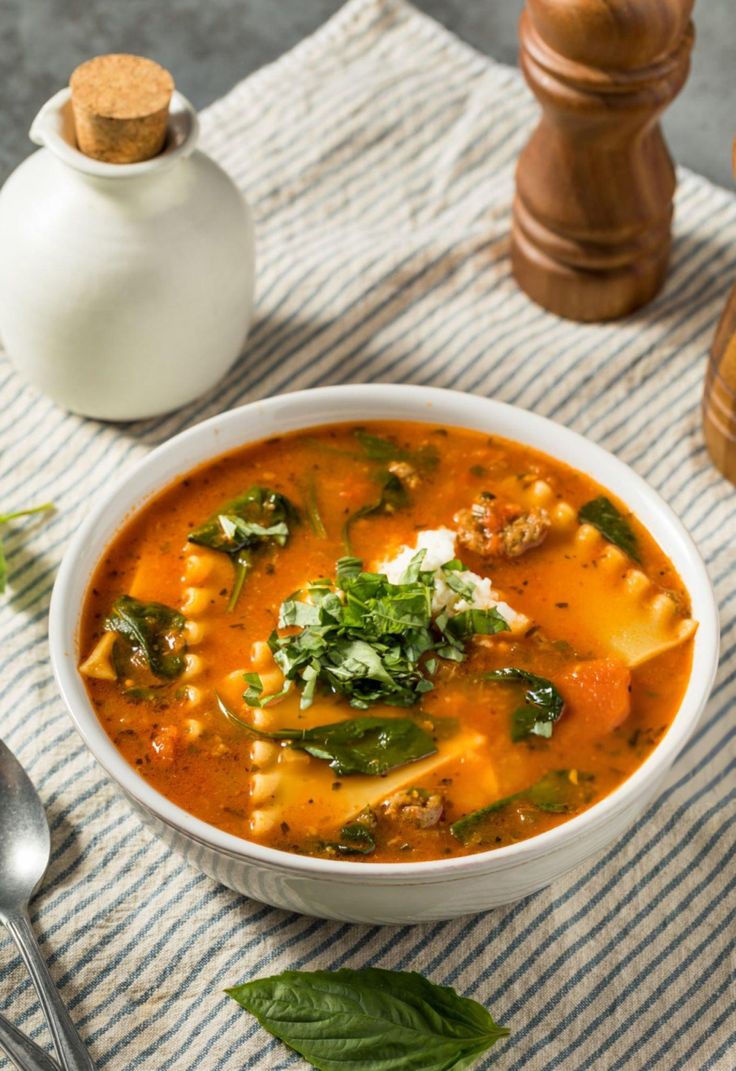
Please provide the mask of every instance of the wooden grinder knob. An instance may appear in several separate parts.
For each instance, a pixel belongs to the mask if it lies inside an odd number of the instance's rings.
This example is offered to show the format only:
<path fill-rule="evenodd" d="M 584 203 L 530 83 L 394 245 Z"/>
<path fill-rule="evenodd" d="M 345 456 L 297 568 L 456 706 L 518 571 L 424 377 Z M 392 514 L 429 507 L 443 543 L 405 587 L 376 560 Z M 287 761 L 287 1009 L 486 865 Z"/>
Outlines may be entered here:
<path fill-rule="evenodd" d="M 170 101 L 174 88 L 173 78 L 168 71 L 152 60 L 129 54 L 110 54 L 93 58 L 77 67 L 70 78 L 73 111 L 78 145 L 83 154 L 105 162 L 119 164 L 140 162 L 156 156 L 165 144 Z"/>
<path fill-rule="evenodd" d="M 702 408 L 703 426 L 706 443 L 712 458 L 718 468 L 731 482 L 736 483 L 736 286 L 731 291 L 716 331 L 712 345 L 705 379 Z M 736 141 L 733 143 L 733 168 L 736 176 Z"/>
<path fill-rule="evenodd" d="M 690 16 L 694 0 L 528 0 L 520 22 L 521 65 L 526 79 L 543 108 L 542 119 L 519 157 L 512 227 L 512 266 L 519 285 L 539 304 L 562 316 L 583 321 L 607 320 L 626 314 L 651 299 L 663 283 L 668 262 L 675 173 L 657 119 L 687 79 L 693 32 Z"/>

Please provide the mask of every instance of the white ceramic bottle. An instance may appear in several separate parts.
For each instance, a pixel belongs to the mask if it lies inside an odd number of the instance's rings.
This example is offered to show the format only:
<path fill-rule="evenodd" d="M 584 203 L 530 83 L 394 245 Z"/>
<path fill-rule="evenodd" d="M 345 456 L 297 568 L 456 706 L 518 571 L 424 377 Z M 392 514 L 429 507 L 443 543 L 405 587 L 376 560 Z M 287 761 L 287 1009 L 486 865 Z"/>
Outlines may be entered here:
<path fill-rule="evenodd" d="M 110 164 L 87 157 L 76 148 L 68 88 L 48 100 L 32 124 L 30 138 L 43 147 L 18 166 L 0 192 L 0 340 L 20 373 L 62 407 L 95 418 L 123 421 L 149 417 L 184 405 L 216 385 L 242 351 L 252 316 L 254 284 L 253 226 L 248 206 L 228 175 L 196 147 L 199 126 L 194 108 L 177 92 L 172 98 L 166 145 L 160 156 L 136 164 Z"/>

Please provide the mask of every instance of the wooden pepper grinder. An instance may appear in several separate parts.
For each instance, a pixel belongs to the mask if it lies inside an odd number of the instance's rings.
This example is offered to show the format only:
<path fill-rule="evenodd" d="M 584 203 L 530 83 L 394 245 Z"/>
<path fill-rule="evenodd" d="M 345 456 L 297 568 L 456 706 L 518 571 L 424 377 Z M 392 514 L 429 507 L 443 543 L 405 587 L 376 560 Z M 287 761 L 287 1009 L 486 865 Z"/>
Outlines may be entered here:
<path fill-rule="evenodd" d="M 528 0 L 520 21 L 521 65 L 527 81 L 543 108 L 542 119 L 519 157 L 512 227 L 512 265 L 517 282 L 533 300 L 560 316 L 583 321 L 601 321 L 623 316 L 653 298 L 663 283 L 668 264 L 675 172 L 657 119 L 687 78 L 694 32 L 690 17 L 694 0 Z"/>
<path fill-rule="evenodd" d="M 702 408 L 703 425 L 705 440 L 712 458 L 717 467 L 731 482 L 736 483 L 736 285 L 731 291 L 716 331 L 712 345 L 705 379 Z M 736 176 L 736 139 L 733 146 L 733 168 Z"/>

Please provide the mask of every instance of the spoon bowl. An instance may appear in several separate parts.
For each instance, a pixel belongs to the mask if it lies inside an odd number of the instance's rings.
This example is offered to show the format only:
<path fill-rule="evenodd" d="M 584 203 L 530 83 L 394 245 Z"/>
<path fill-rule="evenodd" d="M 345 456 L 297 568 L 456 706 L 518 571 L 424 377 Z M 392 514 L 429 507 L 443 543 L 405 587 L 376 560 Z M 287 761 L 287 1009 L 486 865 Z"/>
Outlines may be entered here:
<path fill-rule="evenodd" d="M 40 884 L 48 865 L 50 854 L 50 832 L 44 808 L 30 779 L 7 746 L 0 739 L 0 872 L 0 914 L 30 900 Z"/>

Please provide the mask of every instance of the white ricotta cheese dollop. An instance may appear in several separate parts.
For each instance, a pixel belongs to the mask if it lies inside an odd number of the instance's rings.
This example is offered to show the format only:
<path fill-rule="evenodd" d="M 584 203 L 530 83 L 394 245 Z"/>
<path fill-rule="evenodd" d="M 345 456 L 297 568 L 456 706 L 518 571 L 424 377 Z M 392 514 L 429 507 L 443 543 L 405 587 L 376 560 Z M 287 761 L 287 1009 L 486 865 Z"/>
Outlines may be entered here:
<path fill-rule="evenodd" d="M 498 593 L 494 591 L 490 578 L 481 576 L 469 570 L 458 572 L 457 576 L 473 587 L 473 597 L 470 601 L 449 588 L 441 567 L 456 557 L 455 549 L 456 531 L 443 527 L 432 530 L 419 531 L 414 547 L 404 546 L 391 558 L 377 563 L 375 567 L 376 571 L 385 574 L 391 583 L 399 583 L 414 555 L 421 550 L 426 551 L 421 569 L 434 572 L 434 591 L 432 599 L 432 612 L 437 614 L 444 610 L 452 616 L 470 608 L 485 609 L 496 608 L 507 622 L 512 632 L 523 632 L 529 625 L 529 619 L 498 598 Z"/>

